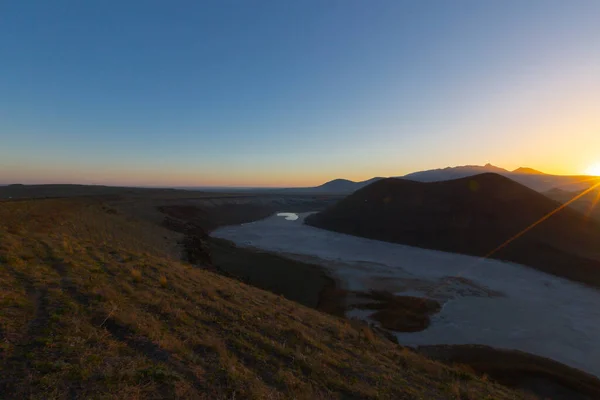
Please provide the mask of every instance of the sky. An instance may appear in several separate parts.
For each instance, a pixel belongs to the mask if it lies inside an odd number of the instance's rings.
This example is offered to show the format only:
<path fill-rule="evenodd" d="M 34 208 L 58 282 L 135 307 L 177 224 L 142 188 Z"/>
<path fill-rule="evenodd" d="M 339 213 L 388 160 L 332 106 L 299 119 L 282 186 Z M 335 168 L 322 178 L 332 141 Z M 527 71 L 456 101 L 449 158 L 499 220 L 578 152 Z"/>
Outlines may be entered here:
<path fill-rule="evenodd" d="M 0 2 L 0 183 L 80 183 L 149 186 L 313 186 L 335 178 L 362 180 L 377 176 L 399 176 L 418 170 L 458 165 L 491 163 L 510 169 L 526 166 L 557 174 L 581 174 L 600 161 L 600 0 L 423 0 L 183 1 L 134 1 L 24 0 Z"/>

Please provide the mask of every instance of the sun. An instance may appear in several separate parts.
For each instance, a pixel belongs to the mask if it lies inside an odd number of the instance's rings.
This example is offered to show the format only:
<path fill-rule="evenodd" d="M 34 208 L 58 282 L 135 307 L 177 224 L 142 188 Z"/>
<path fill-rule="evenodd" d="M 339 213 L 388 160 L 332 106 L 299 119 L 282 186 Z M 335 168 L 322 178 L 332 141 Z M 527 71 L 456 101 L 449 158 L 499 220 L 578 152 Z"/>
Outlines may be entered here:
<path fill-rule="evenodd" d="M 593 176 L 600 176 L 600 163 L 596 163 L 596 164 L 591 165 L 586 171 L 587 174 Z"/>

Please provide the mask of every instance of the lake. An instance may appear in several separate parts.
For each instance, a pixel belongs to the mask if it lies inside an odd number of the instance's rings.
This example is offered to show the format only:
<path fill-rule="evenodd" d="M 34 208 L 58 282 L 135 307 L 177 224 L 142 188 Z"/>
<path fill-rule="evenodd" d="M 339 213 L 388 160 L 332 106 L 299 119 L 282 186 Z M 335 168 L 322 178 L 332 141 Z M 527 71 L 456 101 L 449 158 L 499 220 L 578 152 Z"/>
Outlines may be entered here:
<path fill-rule="evenodd" d="M 367 239 L 328 231 L 305 225 L 303 221 L 309 213 L 298 214 L 281 212 L 269 218 L 241 225 L 223 227 L 213 232 L 213 236 L 232 241 L 238 245 L 273 252 L 293 259 L 321 265 L 347 290 L 366 291 L 372 289 L 389 291 L 396 294 L 428 297 L 440 301 L 443 305 L 441 312 L 433 317 L 430 327 L 423 331 L 414 333 L 395 333 L 401 344 L 412 346 L 435 344 L 482 344 L 500 348 L 515 349 L 550 358 L 600 377 L 600 291 L 517 264 L 425 249 Z M 368 319 L 369 312 L 352 310 L 348 315 Z"/>

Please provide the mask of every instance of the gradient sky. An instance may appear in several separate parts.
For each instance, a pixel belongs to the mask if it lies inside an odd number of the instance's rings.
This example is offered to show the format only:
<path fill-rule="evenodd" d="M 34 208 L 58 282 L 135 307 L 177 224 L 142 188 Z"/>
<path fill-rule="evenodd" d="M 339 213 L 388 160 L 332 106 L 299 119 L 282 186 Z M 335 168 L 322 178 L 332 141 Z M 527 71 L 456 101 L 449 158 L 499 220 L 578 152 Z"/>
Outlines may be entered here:
<path fill-rule="evenodd" d="M 600 161 L 600 1 L 554 0 L 440 0 L 200 1 L 37 1 L 24 0 L 0 2 L 0 183 L 40 183 L 59 182 L 167 186 L 220 185 L 245 186 L 298 186 L 318 184 L 337 177 L 359 180 L 377 176 L 397 176 L 417 170 L 456 165 L 493 163 L 510 169 L 525 165 L 552 173 L 579 174 Z"/>

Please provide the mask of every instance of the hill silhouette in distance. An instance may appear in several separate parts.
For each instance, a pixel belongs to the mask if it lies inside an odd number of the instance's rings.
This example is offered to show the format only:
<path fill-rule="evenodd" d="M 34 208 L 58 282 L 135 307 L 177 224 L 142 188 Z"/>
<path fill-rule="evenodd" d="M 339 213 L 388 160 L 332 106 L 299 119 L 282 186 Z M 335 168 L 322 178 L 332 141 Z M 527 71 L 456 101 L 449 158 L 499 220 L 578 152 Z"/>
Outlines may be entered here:
<path fill-rule="evenodd" d="M 533 169 L 533 168 L 524 167 L 520 167 L 511 172 L 518 174 L 527 174 L 542 175 L 546 175 L 546 174 L 538 170 Z"/>
<path fill-rule="evenodd" d="M 488 173 L 471 177 L 448 181 L 425 183 L 391 178 L 378 181 L 358 191 L 322 212 L 309 216 L 306 222 L 310 225 L 339 232 L 380 240 L 445 251 L 480 256 L 485 256 L 502 244 L 559 207 L 560 204 L 535 191 L 498 174 Z M 520 263 L 548 273 L 595 286 L 600 288 L 600 226 L 597 222 L 570 208 L 565 208 L 534 228 L 493 254 L 493 258 Z"/>
<path fill-rule="evenodd" d="M 600 181 L 597 177 L 587 176 L 559 175 L 548 174 L 532 168 L 524 167 L 520 167 L 513 171 L 509 171 L 491 164 L 486 164 L 485 166 L 469 165 L 428 170 L 411 173 L 399 178 L 423 182 L 431 182 L 453 180 L 477 175 L 485 173 L 496 173 L 537 191 L 544 192 L 556 188 L 570 191 L 585 190 Z"/>
<path fill-rule="evenodd" d="M 572 192 L 581 191 L 587 189 L 600 181 L 598 177 L 579 175 L 554 175 L 545 173 L 529 167 L 520 167 L 512 171 L 488 163 L 482 166 L 478 165 L 469 165 L 440 168 L 414 172 L 401 176 L 395 176 L 394 178 L 423 182 L 432 182 L 453 180 L 477 175 L 485 173 L 495 173 L 503 176 L 539 192 L 545 192 L 556 189 Z M 375 177 L 370 179 L 357 182 L 346 179 L 334 179 L 319 186 L 306 188 L 295 188 L 285 189 L 297 192 L 315 193 L 349 194 L 379 180 L 386 179 L 379 177 Z"/>

